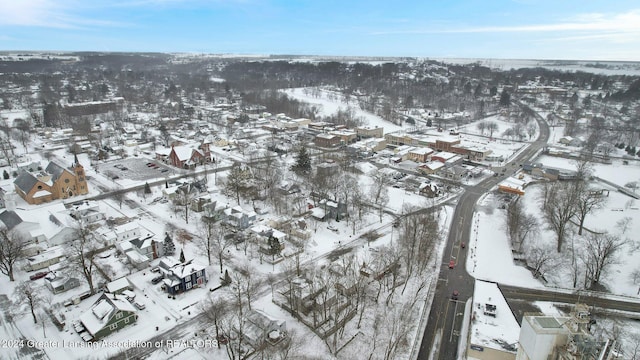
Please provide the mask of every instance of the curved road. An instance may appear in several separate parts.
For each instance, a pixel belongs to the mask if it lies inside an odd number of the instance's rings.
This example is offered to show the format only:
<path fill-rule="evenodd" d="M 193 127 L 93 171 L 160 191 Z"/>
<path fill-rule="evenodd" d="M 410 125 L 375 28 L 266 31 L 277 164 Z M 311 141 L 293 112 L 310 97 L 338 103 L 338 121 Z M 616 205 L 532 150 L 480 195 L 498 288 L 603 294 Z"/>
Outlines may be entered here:
<path fill-rule="evenodd" d="M 546 145 L 549 137 L 549 129 L 545 121 L 538 115 L 536 119 L 539 125 L 540 133 L 537 140 L 516 156 L 511 162 L 504 167 L 505 174 L 488 178 L 476 185 L 468 188 L 466 192 L 459 198 L 454 214 L 447 242 L 441 263 L 441 267 L 433 301 L 417 359 L 429 359 L 432 352 L 434 359 L 452 360 L 457 358 L 458 342 L 462 325 L 465 302 L 472 296 L 474 289 L 474 278 L 467 273 L 465 267 L 467 251 L 460 247 L 461 242 L 468 243 L 472 226 L 472 222 L 475 205 L 480 197 L 514 172 L 509 169 L 519 168 L 519 164 L 530 160 Z M 458 300 L 451 299 L 454 290 L 459 291 Z M 456 266 L 449 270 L 449 263 L 452 259 Z"/>

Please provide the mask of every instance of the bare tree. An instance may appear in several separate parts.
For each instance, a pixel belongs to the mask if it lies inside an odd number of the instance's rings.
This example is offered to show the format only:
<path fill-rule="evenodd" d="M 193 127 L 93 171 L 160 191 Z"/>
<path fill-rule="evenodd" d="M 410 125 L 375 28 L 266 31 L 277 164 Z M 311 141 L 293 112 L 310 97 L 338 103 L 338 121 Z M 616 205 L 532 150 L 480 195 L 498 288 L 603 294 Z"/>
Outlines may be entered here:
<path fill-rule="evenodd" d="M 216 249 L 216 245 L 221 242 L 219 239 L 224 237 L 220 226 L 216 219 L 210 218 L 204 216 L 200 218 L 198 223 L 199 239 L 199 243 L 204 249 L 207 255 L 209 266 L 212 262 L 212 254 Z M 219 252 L 220 272 L 223 273 L 222 260 L 222 252 Z"/>
<path fill-rule="evenodd" d="M 488 130 L 490 135 L 488 136 L 491 138 L 493 137 L 493 133 L 499 129 L 498 124 L 493 121 L 487 121 L 486 125 L 486 129 Z"/>
<path fill-rule="evenodd" d="M 390 177 L 385 173 L 379 171 L 375 171 L 372 175 L 373 182 L 370 188 L 370 197 L 372 201 L 375 205 L 379 207 L 379 217 L 381 223 L 382 221 L 383 206 L 388 203 L 389 199 L 389 194 L 388 187 L 391 183 Z"/>
<path fill-rule="evenodd" d="M 14 281 L 14 269 L 15 263 L 25 255 L 25 248 L 27 243 L 23 237 L 17 233 L 4 228 L 0 228 L 0 272 L 3 274 L 8 276 L 10 281 Z"/>
<path fill-rule="evenodd" d="M 195 196 L 194 189 L 191 184 L 189 184 L 179 188 L 177 192 L 178 196 L 176 200 L 182 207 L 183 205 L 184 213 L 184 217 L 186 224 L 188 224 L 189 214 L 189 208 Z"/>
<path fill-rule="evenodd" d="M 227 176 L 224 186 L 227 193 L 235 197 L 238 204 L 240 204 L 240 196 L 245 193 L 248 187 L 248 182 L 250 179 L 250 173 L 247 168 L 239 163 L 235 162 L 232 166 Z"/>
<path fill-rule="evenodd" d="M 544 278 L 547 272 L 554 269 L 557 263 L 557 258 L 552 249 L 552 248 L 544 246 L 541 247 L 535 246 L 527 250 L 527 264 L 531 269 L 535 278 Z"/>
<path fill-rule="evenodd" d="M 118 203 L 120 209 L 122 209 L 122 204 L 125 198 L 125 193 L 121 190 L 117 190 L 111 194 L 114 200 Z"/>
<path fill-rule="evenodd" d="M 207 321 L 213 323 L 214 326 L 216 339 L 220 341 L 227 338 L 229 334 L 221 334 L 220 324 L 223 319 L 231 309 L 231 303 L 226 299 L 222 297 L 215 298 L 213 294 L 210 294 L 205 300 L 199 303 L 199 307 L 202 314 Z"/>
<path fill-rule="evenodd" d="M 481 135 L 484 135 L 484 133 L 487 128 L 487 123 L 486 121 L 482 121 L 477 124 L 478 131 L 479 130 L 481 133 Z"/>
<path fill-rule="evenodd" d="M 610 266 L 618 263 L 619 260 L 617 254 L 627 243 L 627 239 L 621 239 L 619 236 L 606 233 L 589 233 L 586 238 L 583 251 L 581 252 L 581 256 L 585 265 L 586 270 L 585 275 L 585 287 L 590 288 L 596 287 L 600 282 L 602 276 L 606 274 Z"/>
<path fill-rule="evenodd" d="M 538 223 L 536 217 L 526 213 L 522 204 L 519 200 L 521 198 L 517 198 L 510 202 L 507 208 L 506 217 L 506 226 L 507 234 L 515 251 L 521 251 L 525 243 L 528 238 L 538 233 Z"/>
<path fill-rule="evenodd" d="M 568 230 L 568 226 L 571 219 L 576 213 L 576 205 L 579 192 L 579 187 L 575 181 L 571 182 L 557 182 L 546 186 L 540 199 L 544 217 L 550 229 L 555 232 L 557 243 L 557 252 L 561 251 L 564 244 L 566 234 Z"/>
<path fill-rule="evenodd" d="M 412 332 L 415 325 L 415 321 L 411 321 L 413 310 L 407 303 L 402 306 L 398 307 L 386 312 L 385 331 L 386 345 L 384 349 L 384 360 L 388 360 L 395 359 L 402 346 L 406 346 L 408 342 L 408 335 Z"/>
<path fill-rule="evenodd" d="M 249 310 L 252 310 L 252 305 L 251 304 L 255 297 L 258 295 L 263 283 L 261 279 L 256 277 L 256 272 L 250 265 L 246 264 L 236 271 L 243 276 L 238 278 L 237 284 L 238 284 L 244 297 L 246 298 L 246 304 Z"/>
<path fill-rule="evenodd" d="M 576 211 L 576 216 L 578 220 L 579 227 L 578 231 L 578 235 L 582 235 L 585 220 L 587 216 L 595 210 L 599 209 L 603 207 L 607 200 L 602 194 L 595 191 L 590 190 L 587 186 L 582 186 L 578 194 L 575 205 Z"/>
<path fill-rule="evenodd" d="M 537 127 L 535 122 L 531 122 L 527 127 L 526 131 L 529 138 L 530 140 L 535 134 L 537 130 Z"/>
<path fill-rule="evenodd" d="M 18 306 L 26 305 L 29 309 L 33 318 L 34 324 L 37 324 L 36 309 L 41 306 L 46 304 L 45 301 L 46 300 L 38 288 L 37 288 L 30 282 L 25 281 L 18 284 L 14 290 L 15 304 Z"/>
<path fill-rule="evenodd" d="M 413 276 L 413 274 L 420 274 L 428 268 L 428 265 L 434 257 L 440 237 L 439 225 L 436 213 L 429 212 L 427 213 L 415 213 L 405 216 L 400 223 L 400 227 L 398 239 L 398 246 L 402 258 L 405 275 L 407 279 Z M 403 294 L 409 281 L 405 282 L 402 292 Z M 405 210 L 411 212 L 410 207 Z"/>
<path fill-rule="evenodd" d="M 90 289 L 90 294 L 95 294 L 94 281 L 94 277 L 95 267 L 94 260 L 98 252 L 99 248 L 98 242 L 93 237 L 93 231 L 80 218 L 76 223 L 74 230 L 74 240 L 67 242 L 66 246 L 67 258 L 73 271 L 80 273 L 85 279 Z"/>

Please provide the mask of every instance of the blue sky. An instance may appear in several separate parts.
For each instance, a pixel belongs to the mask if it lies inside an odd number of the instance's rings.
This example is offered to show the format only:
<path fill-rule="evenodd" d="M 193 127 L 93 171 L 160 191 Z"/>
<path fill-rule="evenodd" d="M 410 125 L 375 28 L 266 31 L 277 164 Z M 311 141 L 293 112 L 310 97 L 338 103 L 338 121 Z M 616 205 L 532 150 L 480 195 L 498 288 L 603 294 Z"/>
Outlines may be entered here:
<path fill-rule="evenodd" d="M 640 3 L 636 0 L 552 0 L 427 0 L 417 1 L 395 0 L 163 0 L 0 0 L 0 50 L 188 52 L 252 54 L 298 54 L 352 56 L 401 56 L 536 59 L 640 60 Z"/>

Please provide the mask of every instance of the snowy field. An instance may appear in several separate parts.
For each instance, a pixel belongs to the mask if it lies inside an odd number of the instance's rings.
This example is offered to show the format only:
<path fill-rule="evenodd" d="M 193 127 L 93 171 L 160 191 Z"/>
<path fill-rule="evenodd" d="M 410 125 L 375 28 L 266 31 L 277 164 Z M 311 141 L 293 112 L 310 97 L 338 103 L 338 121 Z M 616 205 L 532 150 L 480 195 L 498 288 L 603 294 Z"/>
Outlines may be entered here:
<path fill-rule="evenodd" d="M 575 72 L 579 71 L 583 72 L 607 75 L 640 75 L 640 65 L 636 62 L 586 61 L 543 60 L 529 59 L 497 59 L 475 58 L 430 58 L 430 59 L 452 64 L 469 64 L 478 63 L 483 66 L 504 71 L 515 69 L 540 67 L 552 70 L 571 72 Z M 607 66 L 606 68 L 602 67 L 588 66 L 596 63 Z"/>
<path fill-rule="evenodd" d="M 509 242 L 505 228 L 505 210 L 501 207 L 506 206 L 509 196 L 505 194 L 496 193 L 485 196 L 478 204 L 478 210 L 475 215 L 469 250 L 470 254 L 467 260 L 467 269 L 475 278 L 518 286 L 533 288 L 540 288 L 545 286 L 523 267 L 514 263 Z M 640 232 L 640 224 L 637 220 L 640 214 L 637 201 L 603 184 L 596 184 L 597 187 L 610 190 L 606 205 L 586 218 L 585 228 L 596 231 L 603 231 L 629 238 L 631 242 L 617 255 L 618 263 L 611 266 L 610 271 L 601 281 L 613 294 L 638 297 L 638 286 L 632 283 L 631 273 L 638 269 L 637 240 L 633 234 Z M 538 184 L 526 188 L 523 200 L 527 213 L 536 215 L 541 226 L 539 234 L 529 241 L 528 246 L 555 249 L 555 234 L 546 228 L 540 214 L 540 206 L 538 200 L 541 188 Z M 569 264 L 573 255 L 570 250 L 566 250 L 556 255 L 554 271 L 546 272 L 547 286 L 573 289 Z M 579 252 L 585 238 L 576 235 L 572 238 L 577 252 Z M 620 221 L 626 218 L 631 219 L 628 229 L 623 233 L 619 227 Z"/>
<path fill-rule="evenodd" d="M 319 105 L 320 109 L 319 114 L 321 116 L 328 116 L 334 114 L 340 109 L 345 110 L 350 106 L 354 111 L 356 117 L 362 117 L 365 119 L 366 125 L 373 127 L 383 127 L 385 134 L 391 132 L 401 130 L 402 127 L 393 124 L 374 114 L 365 111 L 359 108 L 356 102 L 352 104 L 345 104 L 342 98 L 331 99 L 329 95 L 334 96 L 334 95 L 341 96 L 342 95 L 324 90 L 320 90 L 321 97 L 317 98 L 309 94 L 305 93 L 305 88 L 297 88 L 293 89 L 287 89 L 284 93 L 298 100 L 306 102 L 312 105 Z"/>

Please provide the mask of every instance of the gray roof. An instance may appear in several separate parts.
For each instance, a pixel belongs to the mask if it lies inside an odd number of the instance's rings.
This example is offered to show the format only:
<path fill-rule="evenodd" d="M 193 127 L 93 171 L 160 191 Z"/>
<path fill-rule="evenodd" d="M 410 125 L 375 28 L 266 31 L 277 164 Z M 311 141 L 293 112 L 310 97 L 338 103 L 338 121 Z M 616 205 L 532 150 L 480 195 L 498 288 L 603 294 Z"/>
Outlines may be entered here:
<path fill-rule="evenodd" d="M 6 226 L 8 230 L 11 230 L 16 226 L 23 222 L 23 221 L 18 214 L 17 214 L 13 211 L 8 210 L 1 213 L 0 214 L 0 221 Z"/>
<path fill-rule="evenodd" d="M 53 183 L 54 182 L 58 181 L 57 180 L 66 169 L 62 166 L 52 161 L 53 162 L 50 162 L 45 170 L 47 173 L 51 174 Z"/>
<path fill-rule="evenodd" d="M 15 179 L 14 183 L 17 187 L 25 193 L 28 193 L 35 185 L 38 181 L 38 180 L 35 176 L 28 172 L 23 172 Z"/>

